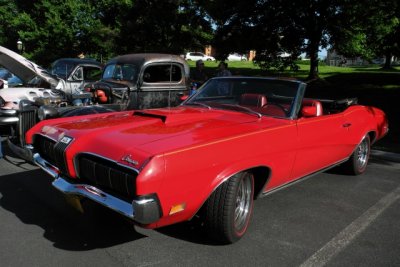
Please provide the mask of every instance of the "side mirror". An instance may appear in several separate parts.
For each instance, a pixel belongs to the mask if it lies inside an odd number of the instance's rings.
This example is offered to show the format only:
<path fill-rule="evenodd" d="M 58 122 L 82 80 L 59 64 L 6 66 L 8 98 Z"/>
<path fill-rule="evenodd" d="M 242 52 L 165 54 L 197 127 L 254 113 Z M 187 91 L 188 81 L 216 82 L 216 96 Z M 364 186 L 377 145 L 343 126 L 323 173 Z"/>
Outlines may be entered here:
<path fill-rule="evenodd" d="M 302 106 L 301 112 L 302 116 L 307 118 L 312 117 L 316 117 L 317 115 L 317 107 L 315 106 L 304 106 L 303 108 Z"/>

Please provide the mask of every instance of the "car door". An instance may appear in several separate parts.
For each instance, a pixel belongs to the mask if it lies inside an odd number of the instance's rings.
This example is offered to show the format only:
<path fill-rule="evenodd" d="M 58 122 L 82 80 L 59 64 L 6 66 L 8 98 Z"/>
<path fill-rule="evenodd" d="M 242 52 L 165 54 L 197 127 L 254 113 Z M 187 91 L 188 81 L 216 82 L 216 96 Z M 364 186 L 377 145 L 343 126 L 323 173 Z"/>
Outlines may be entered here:
<path fill-rule="evenodd" d="M 185 79 L 184 67 L 180 64 L 175 62 L 160 62 L 156 63 L 147 64 L 142 72 L 141 77 L 141 85 L 138 94 L 139 109 L 148 108 L 152 108 L 176 106 L 181 103 L 180 98 L 187 90 Z"/>
<path fill-rule="evenodd" d="M 71 94 L 78 94 L 81 92 L 81 88 L 83 88 L 84 75 L 83 74 L 83 67 L 79 66 L 74 70 L 68 78 L 67 81 L 66 85 L 67 87 L 67 92 Z"/>
<path fill-rule="evenodd" d="M 343 114 L 339 113 L 340 114 L 325 115 L 307 118 L 299 118 L 297 121 L 297 129 L 298 133 L 297 140 L 297 152 L 295 162 L 292 173 L 292 179 L 299 178 L 311 174 L 341 161 L 347 157 L 351 151 L 351 147 L 347 146 L 345 141 L 347 137 L 347 129 L 345 126 Z"/>
<path fill-rule="evenodd" d="M 92 66 L 79 66 L 73 71 L 68 79 L 67 84 L 67 89 L 68 87 L 70 93 L 73 94 L 79 94 L 83 89 L 85 85 L 86 84 L 90 82 L 94 82 L 101 79 L 101 69 L 100 67 Z"/>
<path fill-rule="evenodd" d="M 202 53 L 196 52 L 198 53 L 194 53 L 194 59 L 195 61 L 200 60 L 204 60 L 204 55 Z"/>

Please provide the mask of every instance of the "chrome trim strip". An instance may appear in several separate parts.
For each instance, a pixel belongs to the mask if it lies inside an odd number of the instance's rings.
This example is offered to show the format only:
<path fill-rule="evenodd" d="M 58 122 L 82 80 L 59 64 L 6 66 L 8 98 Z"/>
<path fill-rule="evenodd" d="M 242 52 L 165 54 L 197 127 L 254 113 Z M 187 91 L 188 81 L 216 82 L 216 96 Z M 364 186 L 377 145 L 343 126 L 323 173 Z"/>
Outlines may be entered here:
<path fill-rule="evenodd" d="M 15 109 L 0 108 L 0 117 L 1 115 L 10 116 L 14 116 L 18 115 L 18 111 Z"/>
<path fill-rule="evenodd" d="M 52 185 L 57 189 L 63 193 L 69 195 L 77 195 L 85 197 L 94 201 L 119 213 L 133 220 L 135 216 L 135 212 L 131 203 L 124 201 L 104 192 L 97 188 L 93 186 L 84 184 L 73 184 L 69 183 L 61 177 L 59 177 L 53 181 Z"/>
<path fill-rule="evenodd" d="M 29 144 L 24 146 L 26 147 L 24 148 L 31 150 L 31 151 L 35 148 L 31 145 Z"/>
<path fill-rule="evenodd" d="M 48 162 L 42 158 L 40 156 L 37 152 L 33 156 L 33 162 L 38 166 L 52 177 L 55 179 L 59 177 L 59 169 Z"/>
<path fill-rule="evenodd" d="M 347 161 L 350 158 L 346 158 L 331 165 L 313 173 L 309 174 L 299 178 L 297 178 L 289 182 L 278 187 L 272 189 L 266 192 L 262 192 L 259 196 L 260 198 L 276 192 L 286 188 L 292 185 L 296 184 L 314 176 L 321 173 L 333 168 Z M 264 189 L 267 187 L 268 183 L 269 182 L 267 182 Z"/>
<path fill-rule="evenodd" d="M 18 122 L 19 120 L 19 118 L 17 117 L 2 117 L 4 118 L 0 118 L 0 123 L 9 124 L 14 124 Z"/>
<path fill-rule="evenodd" d="M 7 138 L 7 144 L 11 151 L 18 156 L 23 159 L 29 162 L 31 162 L 33 161 L 32 150 L 33 152 L 33 147 L 31 146 L 20 147 L 20 146 L 14 144 L 10 139 L 11 138 Z"/>

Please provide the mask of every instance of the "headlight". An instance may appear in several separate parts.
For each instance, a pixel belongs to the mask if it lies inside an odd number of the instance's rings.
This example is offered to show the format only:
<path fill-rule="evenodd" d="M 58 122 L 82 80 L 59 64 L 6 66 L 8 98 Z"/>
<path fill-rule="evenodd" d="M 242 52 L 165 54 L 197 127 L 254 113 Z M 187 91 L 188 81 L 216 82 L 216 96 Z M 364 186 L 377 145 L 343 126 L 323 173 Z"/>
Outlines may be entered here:
<path fill-rule="evenodd" d="M 59 116 L 58 110 L 56 108 L 49 106 L 41 106 L 38 110 L 38 117 L 40 121 L 52 118 L 55 118 Z"/>

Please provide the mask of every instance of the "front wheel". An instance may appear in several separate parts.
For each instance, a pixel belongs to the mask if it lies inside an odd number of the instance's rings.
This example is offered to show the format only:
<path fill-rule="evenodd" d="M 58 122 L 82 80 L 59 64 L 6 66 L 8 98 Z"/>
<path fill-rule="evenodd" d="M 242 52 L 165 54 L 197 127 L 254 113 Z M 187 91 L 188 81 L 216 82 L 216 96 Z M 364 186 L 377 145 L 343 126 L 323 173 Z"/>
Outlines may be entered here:
<path fill-rule="evenodd" d="M 345 171 L 350 174 L 355 175 L 359 175 L 365 172 L 368 163 L 370 152 L 370 139 L 369 135 L 366 135 L 361 142 L 357 147 L 349 159 L 343 166 Z"/>
<path fill-rule="evenodd" d="M 206 229 L 210 237 L 221 243 L 233 243 L 239 240 L 245 233 L 248 227 L 253 208 L 254 196 L 254 175 L 250 172 L 242 172 L 233 176 L 217 188 L 207 201 L 205 205 L 204 221 Z"/>

